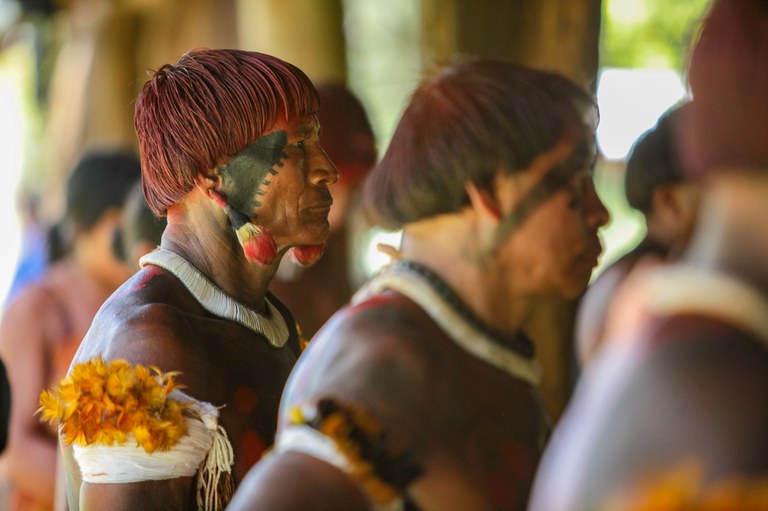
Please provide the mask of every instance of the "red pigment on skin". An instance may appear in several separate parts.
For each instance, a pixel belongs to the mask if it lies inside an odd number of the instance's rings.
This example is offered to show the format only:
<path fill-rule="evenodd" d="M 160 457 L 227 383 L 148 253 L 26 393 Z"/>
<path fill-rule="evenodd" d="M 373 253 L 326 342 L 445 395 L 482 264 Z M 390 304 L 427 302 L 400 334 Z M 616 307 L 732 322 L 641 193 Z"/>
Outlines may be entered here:
<path fill-rule="evenodd" d="M 514 508 L 518 500 L 517 484 L 511 484 L 507 477 L 500 473 L 491 473 L 488 477 L 486 486 L 494 506 L 499 509 L 510 509 Z"/>
<path fill-rule="evenodd" d="M 233 399 L 235 408 L 241 413 L 246 414 L 252 412 L 258 406 L 259 400 L 257 393 L 249 388 L 243 387 L 234 392 Z"/>
<path fill-rule="evenodd" d="M 237 477 L 240 479 L 244 476 L 248 469 L 257 463 L 261 458 L 266 448 L 266 444 L 255 431 L 248 429 L 244 435 L 240 444 L 239 452 L 241 455 L 242 462 L 238 464 L 238 472 L 244 472 Z"/>
<path fill-rule="evenodd" d="M 131 287 L 122 287 L 117 290 L 114 295 L 116 297 L 126 296 L 139 291 L 147 286 L 151 280 L 159 275 L 163 270 L 154 266 L 148 266 L 145 270 L 137 279 L 133 280 Z"/>
<path fill-rule="evenodd" d="M 504 509 L 512 508 L 516 506 L 520 497 L 520 485 L 532 480 L 533 473 L 528 451 L 519 443 L 515 441 L 508 441 L 500 447 L 504 462 L 503 468 L 490 474 L 487 479 L 487 489 L 495 506 Z"/>
<path fill-rule="evenodd" d="M 513 473 L 515 477 L 524 480 L 531 478 L 533 474 L 528 451 L 521 445 L 517 442 L 513 441 L 509 441 L 502 446 L 502 454 L 509 470 Z"/>

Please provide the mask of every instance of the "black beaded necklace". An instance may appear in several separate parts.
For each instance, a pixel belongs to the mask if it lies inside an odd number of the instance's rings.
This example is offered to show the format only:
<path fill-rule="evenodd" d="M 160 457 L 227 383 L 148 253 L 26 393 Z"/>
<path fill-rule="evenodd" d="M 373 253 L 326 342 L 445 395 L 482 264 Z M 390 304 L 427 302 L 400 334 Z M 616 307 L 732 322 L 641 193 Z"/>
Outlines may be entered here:
<path fill-rule="evenodd" d="M 442 279 L 433 272 L 421 264 L 404 260 L 395 260 L 394 266 L 414 272 L 424 278 L 436 292 L 438 292 L 445 301 L 449 305 L 466 321 L 496 343 L 507 348 L 528 359 L 533 359 L 535 354 L 535 346 L 533 342 L 525 333 L 519 329 L 513 337 L 504 334 L 486 323 L 475 314 Z"/>

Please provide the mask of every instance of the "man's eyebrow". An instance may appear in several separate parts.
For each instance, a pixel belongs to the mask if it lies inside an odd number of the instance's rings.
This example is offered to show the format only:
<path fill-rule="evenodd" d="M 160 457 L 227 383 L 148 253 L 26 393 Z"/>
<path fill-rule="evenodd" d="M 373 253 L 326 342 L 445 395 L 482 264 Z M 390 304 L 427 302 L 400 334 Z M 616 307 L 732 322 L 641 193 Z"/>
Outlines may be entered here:
<path fill-rule="evenodd" d="M 518 203 L 510 213 L 502 220 L 496 233 L 497 243 L 516 229 L 531 213 L 556 192 L 567 188 L 571 177 L 579 171 L 589 168 L 590 176 L 596 160 L 597 154 L 589 143 L 584 141 L 577 146 L 566 160 L 551 167 L 538 184 L 533 187 Z M 588 161 L 592 166 L 587 167 Z"/>
<path fill-rule="evenodd" d="M 291 134 L 299 136 L 304 138 L 314 133 L 319 133 L 319 123 L 315 121 L 308 121 L 301 124 L 294 129 Z"/>
<path fill-rule="evenodd" d="M 574 148 L 574 150 L 567 160 L 565 164 L 577 169 L 588 168 L 592 171 L 596 165 L 597 159 L 597 152 L 595 147 L 587 141 L 583 141 Z"/>

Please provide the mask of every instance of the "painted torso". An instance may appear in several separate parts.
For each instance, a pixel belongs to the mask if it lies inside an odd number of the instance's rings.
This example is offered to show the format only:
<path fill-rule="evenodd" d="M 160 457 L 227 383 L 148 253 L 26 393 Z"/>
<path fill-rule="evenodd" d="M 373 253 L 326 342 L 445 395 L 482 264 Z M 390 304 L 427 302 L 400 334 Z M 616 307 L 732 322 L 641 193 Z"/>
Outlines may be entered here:
<path fill-rule="evenodd" d="M 288 385 L 281 413 L 281 427 L 286 427 L 289 410 L 326 397 L 364 411 L 382 426 L 387 435 L 388 448 L 408 455 L 422 472 L 407 488 L 407 495 L 423 510 L 484 509 L 524 509 L 531 482 L 548 429 L 547 421 L 537 391 L 529 384 L 469 354 L 446 335 L 419 306 L 404 296 L 391 291 L 386 291 L 362 303 L 337 313 L 313 341 Z"/>
<path fill-rule="evenodd" d="M 278 405 L 284 384 L 298 356 L 298 339 L 290 315 L 278 304 L 289 326 L 290 335 L 287 345 L 276 349 L 257 333 L 235 322 L 217 317 L 205 310 L 176 278 L 161 268 L 150 265 L 145 267 L 115 293 L 97 317 L 76 358 L 79 363 L 99 354 L 107 359 L 122 358 L 134 363 L 157 364 L 164 371 L 180 371 L 179 382 L 186 386 L 184 391 L 198 400 L 208 402 L 220 407 L 220 423 L 225 429 L 234 449 L 235 459 L 234 477 L 237 483 L 273 441 Z"/>

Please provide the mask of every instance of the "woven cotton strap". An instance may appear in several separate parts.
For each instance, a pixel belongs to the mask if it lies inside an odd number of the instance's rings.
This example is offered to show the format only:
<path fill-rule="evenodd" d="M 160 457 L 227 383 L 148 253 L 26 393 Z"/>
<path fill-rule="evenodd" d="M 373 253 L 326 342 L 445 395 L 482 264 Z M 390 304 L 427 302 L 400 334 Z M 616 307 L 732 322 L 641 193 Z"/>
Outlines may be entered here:
<path fill-rule="evenodd" d="M 529 360 L 510 349 L 495 342 L 474 326 L 466 321 L 461 316 L 422 275 L 409 269 L 392 265 L 385 269 L 371 279 L 358 290 L 352 299 L 352 304 L 358 304 L 365 300 L 386 289 L 395 291 L 409 298 L 419 305 L 446 334 L 459 346 L 470 354 L 499 369 L 534 386 L 538 385 L 541 379 L 541 368 L 536 360 Z"/>
<path fill-rule="evenodd" d="M 333 440 L 315 429 L 307 425 L 292 425 L 281 432 L 277 439 L 275 447 L 269 454 L 289 451 L 302 453 L 325 462 L 348 474 L 353 474 L 353 465 Z M 400 511 L 404 509 L 402 499 L 398 499 L 392 502 L 385 504 L 376 503 L 369 499 L 372 511 Z M 365 494 L 365 489 L 361 488 Z"/>
<path fill-rule="evenodd" d="M 109 483 L 127 483 L 197 476 L 197 505 L 200 510 L 212 511 L 223 510 L 232 495 L 231 468 L 234 460 L 233 450 L 224 429 L 218 425 L 218 411 L 213 404 L 197 401 L 177 390 L 168 396 L 189 405 L 185 415 L 187 432 L 171 450 L 148 453 L 129 435 L 125 444 L 111 446 L 95 444 L 84 446 L 73 445 L 75 459 L 78 463 L 84 482 L 100 484 Z"/>
<path fill-rule="evenodd" d="M 231 467 L 234 461 L 234 453 L 225 430 L 219 425 L 214 436 L 213 443 L 198 476 L 197 485 L 197 501 L 198 509 L 215 511 L 224 509 L 234 493 L 234 485 L 231 475 Z"/>
<path fill-rule="evenodd" d="M 666 267 L 656 270 L 648 276 L 646 282 L 650 289 L 647 307 L 651 313 L 661 316 L 690 313 L 706 314 L 736 325 L 756 335 L 768 348 L 768 303 L 761 293 L 744 281 L 724 273 L 681 266 Z"/>

